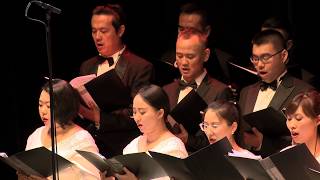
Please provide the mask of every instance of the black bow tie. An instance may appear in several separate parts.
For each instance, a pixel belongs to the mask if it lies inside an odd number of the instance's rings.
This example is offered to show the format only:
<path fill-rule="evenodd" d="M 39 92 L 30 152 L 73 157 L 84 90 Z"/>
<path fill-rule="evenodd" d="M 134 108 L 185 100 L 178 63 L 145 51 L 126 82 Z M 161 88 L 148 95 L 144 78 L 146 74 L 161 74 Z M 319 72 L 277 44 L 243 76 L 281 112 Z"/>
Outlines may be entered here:
<path fill-rule="evenodd" d="M 108 61 L 109 67 L 113 65 L 114 63 L 113 57 L 112 56 L 108 57 L 104 57 L 100 55 L 99 56 L 100 61 L 101 59 L 100 63 L 103 63 L 106 59 Z"/>
<path fill-rule="evenodd" d="M 270 83 L 266 83 L 268 82 L 261 81 L 260 87 L 261 91 L 263 91 L 267 89 L 269 86 L 272 90 L 276 90 L 277 88 L 277 80 L 275 80 Z"/>
<path fill-rule="evenodd" d="M 185 80 L 179 80 L 180 91 L 181 90 L 182 90 L 186 88 L 187 87 L 193 87 L 191 88 L 196 89 L 197 87 L 197 85 L 195 81 L 189 82 L 190 83 L 183 81 Z"/>

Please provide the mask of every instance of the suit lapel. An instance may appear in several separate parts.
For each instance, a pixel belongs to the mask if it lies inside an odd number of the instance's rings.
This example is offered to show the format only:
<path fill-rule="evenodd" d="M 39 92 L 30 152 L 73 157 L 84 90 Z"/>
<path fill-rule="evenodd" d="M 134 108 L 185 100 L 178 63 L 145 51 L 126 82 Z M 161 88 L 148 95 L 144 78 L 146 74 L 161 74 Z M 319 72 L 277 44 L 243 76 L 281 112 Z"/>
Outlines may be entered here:
<path fill-rule="evenodd" d="M 100 65 L 100 61 L 99 56 L 96 56 L 95 61 L 93 61 L 93 65 L 90 66 L 88 70 L 90 72 L 87 74 L 97 74 L 99 63 Z"/>
<path fill-rule="evenodd" d="M 278 88 L 274 96 L 269 105 L 270 106 L 274 107 L 276 109 L 280 110 L 286 100 L 292 92 L 294 90 L 293 79 L 291 76 L 287 75 L 286 75 L 281 83 Z"/>
<path fill-rule="evenodd" d="M 120 57 L 116 65 L 115 70 L 121 79 L 124 80 L 125 73 L 128 65 L 128 61 L 126 57 L 127 55 L 128 57 L 129 53 L 127 50 L 125 50 Z"/>
<path fill-rule="evenodd" d="M 196 91 L 200 96 L 201 97 L 205 97 L 205 95 L 208 91 L 210 88 L 210 82 L 209 82 L 210 80 L 207 74 L 204 79 L 202 81 L 198 88 L 197 87 Z"/>
<path fill-rule="evenodd" d="M 247 114 L 248 113 L 253 112 L 253 111 L 255 104 L 255 103 L 257 99 L 260 88 L 260 87 L 259 83 L 257 83 L 252 86 L 252 87 L 248 89 L 248 97 L 246 101 L 246 103 L 244 107 L 245 107 L 243 111 L 243 114 Z"/>
<path fill-rule="evenodd" d="M 174 84 L 174 89 L 173 87 L 174 91 L 174 94 L 173 92 L 171 98 L 170 96 L 171 100 L 170 101 L 172 102 L 171 106 L 172 108 L 177 105 L 180 91 L 180 89 L 179 84 L 177 79 Z"/>

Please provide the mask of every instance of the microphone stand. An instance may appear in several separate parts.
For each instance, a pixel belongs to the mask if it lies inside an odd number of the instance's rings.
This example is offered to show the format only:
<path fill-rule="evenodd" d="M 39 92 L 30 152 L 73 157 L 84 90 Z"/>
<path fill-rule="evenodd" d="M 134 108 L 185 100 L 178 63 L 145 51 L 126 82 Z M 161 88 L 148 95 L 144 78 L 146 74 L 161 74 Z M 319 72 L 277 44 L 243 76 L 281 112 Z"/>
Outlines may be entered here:
<path fill-rule="evenodd" d="M 48 60 L 49 76 L 49 85 L 50 105 L 50 119 L 51 119 L 50 123 L 51 143 L 52 151 L 51 156 L 52 164 L 53 180 L 56 180 L 58 176 L 58 163 L 56 154 L 57 154 L 56 130 L 55 122 L 54 109 L 53 83 L 52 82 L 53 79 L 52 64 L 51 39 L 51 30 L 50 26 L 51 20 L 51 14 L 52 12 L 50 10 L 46 11 L 46 23 L 40 20 L 28 17 L 27 13 L 30 6 L 33 2 L 39 2 L 37 1 L 30 1 L 27 6 L 25 12 L 25 16 L 29 19 L 34 21 L 39 22 L 44 25 L 45 25 L 46 33 L 46 40 L 47 56 Z"/>
<path fill-rule="evenodd" d="M 50 27 L 51 19 L 51 11 L 47 11 L 46 14 L 47 25 L 46 26 L 46 43 L 48 60 L 49 76 L 49 85 L 50 105 L 50 113 L 51 117 L 50 126 L 51 137 L 52 155 L 52 166 L 53 176 L 53 180 L 56 180 L 56 177 L 58 177 L 58 162 L 56 156 L 57 152 L 56 133 L 55 119 L 54 112 L 54 101 L 53 90 L 53 86 L 52 79 L 53 81 L 52 62 L 51 42 L 51 31 Z"/>

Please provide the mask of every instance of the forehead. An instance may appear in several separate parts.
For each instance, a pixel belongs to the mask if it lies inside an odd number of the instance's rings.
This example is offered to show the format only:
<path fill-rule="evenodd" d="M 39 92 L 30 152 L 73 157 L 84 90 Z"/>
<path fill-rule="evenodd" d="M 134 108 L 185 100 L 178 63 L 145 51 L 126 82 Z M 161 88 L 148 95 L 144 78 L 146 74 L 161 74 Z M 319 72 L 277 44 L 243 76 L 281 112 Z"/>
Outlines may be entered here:
<path fill-rule="evenodd" d="M 294 114 L 300 114 L 304 116 L 306 116 L 306 115 L 303 110 L 301 105 L 299 105 Z"/>
<path fill-rule="evenodd" d="M 111 25 L 113 20 L 113 16 L 111 15 L 102 14 L 100 15 L 93 15 L 91 20 L 91 24 L 94 25 Z"/>
<path fill-rule="evenodd" d="M 40 96 L 39 101 L 45 102 L 43 101 L 49 101 L 50 99 L 49 93 L 44 90 L 42 90 L 40 94 Z"/>
<path fill-rule="evenodd" d="M 252 53 L 255 55 L 259 55 L 268 53 L 271 54 L 269 53 L 274 53 L 275 50 L 276 52 L 276 50 L 273 44 L 271 43 L 265 43 L 267 44 L 262 44 L 260 45 L 254 44 L 252 48 Z"/>
<path fill-rule="evenodd" d="M 198 37 L 194 35 L 189 38 L 185 38 L 181 37 L 182 38 L 178 38 L 176 45 L 176 49 L 177 53 L 188 53 L 201 51 L 203 49 L 203 45 Z"/>
<path fill-rule="evenodd" d="M 179 25 L 186 27 L 199 27 L 201 22 L 201 16 L 197 14 L 188 14 L 182 13 L 179 17 Z"/>
<path fill-rule="evenodd" d="M 216 112 L 212 110 L 208 110 L 205 114 L 204 121 L 208 123 L 219 122 L 221 122 L 221 118 L 218 116 Z"/>
<path fill-rule="evenodd" d="M 142 97 L 142 96 L 138 94 L 138 95 L 135 96 L 133 100 L 133 107 L 136 108 L 146 108 L 150 106 Z"/>

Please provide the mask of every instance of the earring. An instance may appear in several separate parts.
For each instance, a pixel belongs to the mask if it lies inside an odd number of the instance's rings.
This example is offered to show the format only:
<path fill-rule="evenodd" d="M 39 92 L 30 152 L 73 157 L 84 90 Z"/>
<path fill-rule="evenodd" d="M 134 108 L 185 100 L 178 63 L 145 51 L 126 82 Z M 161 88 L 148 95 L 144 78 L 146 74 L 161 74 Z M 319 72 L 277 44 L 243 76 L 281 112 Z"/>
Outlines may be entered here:
<path fill-rule="evenodd" d="M 174 62 L 174 67 L 177 68 L 178 68 L 177 61 Z"/>

